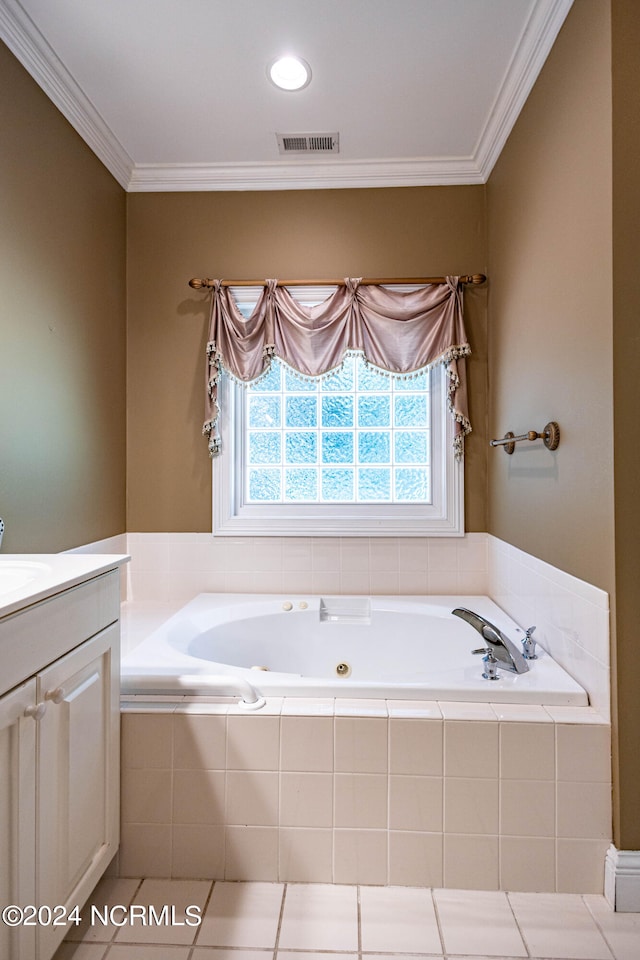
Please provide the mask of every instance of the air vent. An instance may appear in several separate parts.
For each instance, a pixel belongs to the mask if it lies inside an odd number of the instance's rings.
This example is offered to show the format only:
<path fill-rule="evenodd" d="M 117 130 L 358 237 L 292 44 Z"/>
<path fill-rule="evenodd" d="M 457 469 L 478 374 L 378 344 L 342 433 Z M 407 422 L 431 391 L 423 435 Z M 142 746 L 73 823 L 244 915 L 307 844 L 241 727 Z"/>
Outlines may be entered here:
<path fill-rule="evenodd" d="M 339 133 L 306 133 L 276 134 L 280 155 L 327 153 L 339 154 Z"/>

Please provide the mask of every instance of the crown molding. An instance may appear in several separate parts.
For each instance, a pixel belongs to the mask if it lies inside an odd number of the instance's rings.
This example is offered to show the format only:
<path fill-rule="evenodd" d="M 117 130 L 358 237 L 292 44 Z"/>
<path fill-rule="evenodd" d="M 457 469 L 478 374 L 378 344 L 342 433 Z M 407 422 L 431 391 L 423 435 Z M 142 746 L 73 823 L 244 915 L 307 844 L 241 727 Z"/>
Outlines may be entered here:
<path fill-rule="evenodd" d="M 412 158 L 412 159 L 306 162 L 281 162 L 179 165 L 143 164 L 134 167 L 128 187 L 131 192 L 180 191 L 287 190 L 414 186 L 482 183 L 481 174 L 471 158 Z"/>
<path fill-rule="evenodd" d="M 126 189 L 134 166 L 133 161 L 91 102 L 84 93 L 17 0 L 0 0 L 0 37 L 44 92 L 120 184 Z"/>
<path fill-rule="evenodd" d="M 482 182 L 486 182 L 532 89 L 574 1 L 570 0 L 537 0 L 532 9 L 510 63 L 506 74 L 475 148 L 473 156 L 482 177 Z"/>
<path fill-rule="evenodd" d="M 468 157 L 359 160 L 295 161 L 277 162 L 190 164 L 135 164 L 122 145 L 55 53 L 17 0 L 0 0 L 0 36 L 47 95 L 125 190 L 129 192 L 179 192 L 253 190 L 327 189 L 472 184 L 481 184 L 486 182 L 530 92 L 574 0 L 536 0 L 472 156 Z"/>

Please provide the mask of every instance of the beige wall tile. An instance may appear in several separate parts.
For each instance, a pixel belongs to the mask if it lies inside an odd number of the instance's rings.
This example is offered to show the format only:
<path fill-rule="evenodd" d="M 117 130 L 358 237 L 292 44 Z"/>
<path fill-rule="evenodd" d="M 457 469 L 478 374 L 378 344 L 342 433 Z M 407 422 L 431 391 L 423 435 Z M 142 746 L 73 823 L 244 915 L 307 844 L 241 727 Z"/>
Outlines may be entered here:
<path fill-rule="evenodd" d="M 282 538 L 282 562 L 283 570 L 288 572 L 293 571 L 310 571 L 312 568 L 312 543 L 310 538 L 303 538 L 289 537 L 287 538 Z"/>
<path fill-rule="evenodd" d="M 296 827 L 331 827 L 333 823 L 333 775 L 323 773 L 291 773 L 283 772 L 280 776 L 280 825 Z"/>
<path fill-rule="evenodd" d="M 388 719 L 369 717 L 365 718 L 347 717 L 335 717 L 335 769 L 342 772 L 387 773 L 388 733 Z"/>
<path fill-rule="evenodd" d="M 218 880 L 224 878 L 224 825 L 211 826 L 202 824 L 193 825 L 185 824 L 175 824 L 172 829 L 172 854 L 171 877 L 184 879 L 203 878 Z"/>
<path fill-rule="evenodd" d="M 333 878 L 333 831 L 329 829 L 301 828 L 282 828 L 279 832 L 279 880 L 284 881 L 320 883 L 331 883 Z"/>
<path fill-rule="evenodd" d="M 393 885 L 439 887 L 443 885 L 443 835 L 439 833 L 430 834 L 428 833 L 389 831 L 389 883 Z"/>
<path fill-rule="evenodd" d="M 436 777 L 399 776 L 393 775 L 389 778 L 389 829 L 435 832 L 442 831 L 443 827 L 443 779 Z"/>
<path fill-rule="evenodd" d="M 612 834 L 611 788 L 607 783 L 590 783 L 558 782 L 557 787 L 557 835 L 564 838 L 609 839 Z"/>
<path fill-rule="evenodd" d="M 170 769 L 172 765 L 173 746 L 172 741 L 172 725 L 173 719 L 171 714 L 151 714 L 123 713 L 121 719 L 122 767 L 147 769 L 154 768 Z"/>
<path fill-rule="evenodd" d="M 372 595 L 386 595 L 395 596 L 399 594 L 399 587 L 400 579 L 397 570 L 372 570 L 370 573 L 370 589 Z"/>
<path fill-rule="evenodd" d="M 446 777 L 472 777 L 489 778 L 498 776 L 499 768 L 499 724 L 494 722 L 456 721 L 444 720 L 444 772 Z"/>
<path fill-rule="evenodd" d="M 389 769 L 392 774 L 412 774 L 434 776 L 441 776 L 443 768 L 443 722 L 438 720 L 401 719 L 393 717 L 389 724 Z"/>
<path fill-rule="evenodd" d="M 169 877 L 171 873 L 171 827 L 166 825 L 146 824 L 123 824 L 121 830 L 120 861 L 120 872 L 123 877 Z"/>
<path fill-rule="evenodd" d="M 227 769 L 252 770 L 277 770 L 279 763 L 279 750 L 280 722 L 279 717 L 254 715 L 248 716 L 229 715 L 227 719 Z"/>
<path fill-rule="evenodd" d="M 225 769 L 226 761 L 226 715 L 203 716 L 190 714 L 176 714 L 173 718 L 174 744 L 174 768 L 179 769 Z"/>
<path fill-rule="evenodd" d="M 515 837 L 555 837 L 556 807 L 555 785 L 553 781 L 517 780 L 502 780 L 500 784 L 500 834 Z"/>
<path fill-rule="evenodd" d="M 555 776 L 555 754 L 554 729 L 552 725 L 544 723 L 500 723 L 500 774 L 502 778 L 524 780 L 524 779 L 553 780 Z"/>
<path fill-rule="evenodd" d="M 356 595 L 361 594 L 366 595 L 376 592 L 371 589 L 371 579 L 368 571 L 364 572 L 363 571 L 343 570 L 340 575 L 340 585 L 341 593 L 348 595 Z"/>
<path fill-rule="evenodd" d="M 557 769 L 557 779 L 564 781 L 592 781 L 611 782 L 611 728 L 607 725 L 581 725 L 557 724 L 556 729 Z"/>
<path fill-rule="evenodd" d="M 275 881 L 278 879 L 278 829 L 273 827 L 239 826 L 227 826 L 225 830 L 225 880 Z"/>
<path fill-rule="evenodd" d="M 308 772 L 329 772 L 333 770 L 333 718 L 323 717 L 293 717 L 282 715 L 281 720 L 281 757 L 280 762 L 282 770 Z"/>
<path fill-rule="evenodd" d="M 336 774 L 334 782 L 335 812 L 335 827 L 387 828 L 387 777 L 379 774 Z"/>
<path fill-rule="evenodd" d="M 278 822 L 279 788 L 279 777 L 277 772 L 253 771 L 227 771 L 226 809 L 225 824 L 236 825 L 277 826 Z"/>
<path fill-rule="evenodd" d="M 180 770 L 174 772 L 173 793 L 173 822 L 184 824 L 223 824 L 225 815 L 225 773 L 216 771 Z"/>
<path fill-rule="evenodd" d="M 312 590 L 314 594 L 329 595 L 337 595 L 341 593 L 340 580 L 340 574 L 338 569 L 322 570 L 317 570 L 314 565 L 312 572 Z"/>
<path fill-rule="evenodd" d="M 387 880 L 387 831 L 338 829 L 334 831 L 334 884 L 385 884 Z"/>
<path fill-rule="evenodd" d="M 502 890 L 533 892 L 554 892 L 556 883 L 556 859 L 555 842 L 553 838 L 512 837 L 500 837 L 500 886 Z"/>
<path fill-rule="evenodd" d="M 450 834 L 444 834 L 444 887 L 451 888 L 482 890 L 499 890 L 499 861 L 498 838 L 489 836 L 465 836 Z"/>
<path fill-rule="evenodd" d="M 122 771 L 121 786 L 121 818 L 124 823 L 170 823 L 172 818 L 172 772 L 167 770 L 143 769 L 126 769 Z"/>
<path fill-rule="evenodd" d="M 489 834 L 498 834 L 499 818 L 499 796 L 498 781 L 494 779 L 484 779 L 474 778 L 470 779 L 446 778 L 444 785 L 444 828 L 446 833 Z"/>

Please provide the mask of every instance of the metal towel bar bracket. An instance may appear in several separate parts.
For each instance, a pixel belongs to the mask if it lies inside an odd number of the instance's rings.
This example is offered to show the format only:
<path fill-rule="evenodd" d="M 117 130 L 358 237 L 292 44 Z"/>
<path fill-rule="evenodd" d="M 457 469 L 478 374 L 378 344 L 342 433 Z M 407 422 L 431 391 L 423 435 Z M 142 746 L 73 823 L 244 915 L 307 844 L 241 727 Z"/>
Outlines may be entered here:
<path fill-rule="evenodd" d="M 506 453 L 510 455 L 514 452 L 516 443 L 523 440 L 531 440 L 542 439 L 544 444 L 547 449 L 552 451 L 556 450 L 559 445 L 560 439 L 560 430 L 557 422 L 553 421 L 547 423 L 542 432 L 531 430 L 526 433 L 517 436 L 510 432 L 506 433 L 503 439 L 495 439 L 490 441 L 490 447 L 503 446 Z"/>

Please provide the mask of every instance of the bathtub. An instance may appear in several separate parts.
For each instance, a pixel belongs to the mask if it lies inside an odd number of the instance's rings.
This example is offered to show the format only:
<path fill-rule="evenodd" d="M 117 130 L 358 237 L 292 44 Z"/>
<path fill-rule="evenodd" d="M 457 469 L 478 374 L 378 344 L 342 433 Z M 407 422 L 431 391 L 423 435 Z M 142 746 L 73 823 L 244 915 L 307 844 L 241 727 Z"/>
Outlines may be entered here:
<path fill-rule="evenodd" d="M 456 606 L 468 607 L 496 624 L 517 646 L 524 633 L 489 597 L 337 597 L 216 594 L 200 594 L 130 651 L 122 660 L 122 692 L 126 695 L 151 694 L 240 694 L 248 705 L 259 705 L 266 696 L 482 701 L 550 705 L 588 705 L 586 691 L 538 645 L 538 659 L 530 661 L 530 671 L 519 675 L 500 669 L 498 680 L 484 680 L 482 658 L 471 651 L 484 645 L 477 631 L 450 613 Z"/>

